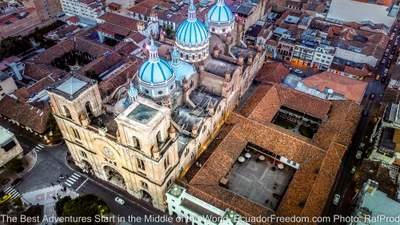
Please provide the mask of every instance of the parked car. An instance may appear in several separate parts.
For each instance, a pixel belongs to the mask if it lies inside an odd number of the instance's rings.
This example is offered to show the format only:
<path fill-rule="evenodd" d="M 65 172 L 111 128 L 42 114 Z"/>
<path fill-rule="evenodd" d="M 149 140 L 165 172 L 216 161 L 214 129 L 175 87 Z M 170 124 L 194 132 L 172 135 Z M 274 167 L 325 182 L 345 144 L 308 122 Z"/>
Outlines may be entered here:
<path fill-rule="evenodd" d="M 333 199 L 333 204 L 336 206 L 339 204 L 341 197 L 339 194 L 335 194 L 334 198 Z"/>
<path fill-rule="evenodd" d="M 385 67 L 384 74 L 387 74 L 389 70 L 390 69 L 386 68 Z"/>
<path fill-rule="evenodd" d="M 364 109 L 362 112 L 362 116 L 368 116 L 369 113 L 368 110 Z"/>
<path fill-rule="evenodd" d="M 358 150 L 356 154 L 356 159 L 361 159 L 362 157 L 362 151 L 360 150 Z"/>
<path fill-rule="evenodd" d="M 373 93 L 371 93 L 369 97 L 372 101 L 375 97 L 375 94 Z"/>
<path fill-rule="evenodd" d="M 125 204 L 125 201 L 121 198 L 117 196 L 116 198 L 115 196 L 115 200 L 118 204 L 123 205 Z"/>

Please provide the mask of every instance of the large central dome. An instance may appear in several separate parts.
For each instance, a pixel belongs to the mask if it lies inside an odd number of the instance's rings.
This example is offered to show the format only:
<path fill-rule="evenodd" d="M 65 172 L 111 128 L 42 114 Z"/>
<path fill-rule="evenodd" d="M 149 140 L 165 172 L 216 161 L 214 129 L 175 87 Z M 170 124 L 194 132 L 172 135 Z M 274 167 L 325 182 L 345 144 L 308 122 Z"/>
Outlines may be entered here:
<path fill-rule="evenodd" d="M 192 0 L 191 0 L 188 9 L 188 18 L 180 24 L 176 32 L 176 44 L 179 49 L 181 53 L 181 59 L 188 62 L 197 62 L 203 60 L 208 57 L 209 33 L 207 28 L 201 21 L 197 19 L 196 14 L 196 8 Z"/>
<path fill-rule="evenodd" d="M 188 18 L 182 23 L 180 25 L 177 30 L 176 36 L 176 40 L 180 45 L 189 46 L 193 46 L 194 47 L 202 45 L 208 41 L 209 36 L 208 31 L 204 24 L 196 18 L 195 20 L 192 20 Z"/>

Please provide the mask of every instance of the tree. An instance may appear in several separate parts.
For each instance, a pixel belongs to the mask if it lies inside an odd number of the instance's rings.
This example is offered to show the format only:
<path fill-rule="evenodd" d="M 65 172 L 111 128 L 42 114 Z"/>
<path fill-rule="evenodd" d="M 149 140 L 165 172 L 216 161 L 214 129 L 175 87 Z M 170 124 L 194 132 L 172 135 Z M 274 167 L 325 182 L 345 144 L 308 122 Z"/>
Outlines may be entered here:
<path fill-rule="evenodd" d="M 96 225 L 107 225 L 110 223 L 96 223 L 94 219 L 96 215 L 104 216 L 110 212 L 109 208 L 103 200 L 94 195 L 89 194 L 87 195 L 80 196 L 74 199 L 67 199 L 63 198 L 59 200 L 56 204 L 56 210 L 62 211 L 61 215 L 64 217 L 83 218 L 87 218 L 92 217 L 91 224 Z M 62 225 L 87 225 L 87 222 L 75 222 L 77 223 L 70 222 L 66 222 Z M 62 205 L 62 210 L 60 209 Z"/>
<path fill-rule="evenodd" d="M 18 173 L 23 171 L 24 169 L 23 164 L 23 160 L 21 159 L 15 158 L 13 159 L 9 162 L 6 164 L 6 167 L 9 172 L 14 172 Z"/>
<path fill-rule="evenodd" d="M 66 203 L 72 200 L 70 196 L 66 196 L 60 199 L 56 202 L 55 209 L 57 216 L 61 216 L 63 214 L 63 210 L 65 203 Z"/>

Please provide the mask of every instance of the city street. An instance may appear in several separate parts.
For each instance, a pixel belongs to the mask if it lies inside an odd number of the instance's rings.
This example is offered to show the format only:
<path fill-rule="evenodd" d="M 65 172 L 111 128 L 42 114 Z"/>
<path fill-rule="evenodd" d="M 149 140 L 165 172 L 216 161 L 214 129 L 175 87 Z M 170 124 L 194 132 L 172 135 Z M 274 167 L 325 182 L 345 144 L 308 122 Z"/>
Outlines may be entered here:
<path fill-rule="evenodd" d="M 104 183 L 88 177 L 85 175 L 71 169 L 66 163 L 66 157 L 67 151 L 66 147 L 63 143 L 62 145 L 49 147 L 44 147 L 39 150 L 31 150 L 37 152 L 37 163 L 29 173 L 25 175 L 21 182 L 14 187 L 20 194 L 30 192 L 57 184 L 61 184 L 80 194 L 94 194 L 104 200 L 108 205 L 113 213 L 117 215 L 126 217 L 131 216 L 144 218 L 145 215 L 166 215 L 148 204 L 132 197 L 127 193 Z M 121 205 L 114 201 L 116 196 L 122 197 L 125 201 L 125 205 Z M 60 174 L 64 178 L 60 180 Z M 166 223 L 156 223 L 159 224 L 168 224 Z M 145 223 L 148 224 L 156 224 L 154 223 Z"/>

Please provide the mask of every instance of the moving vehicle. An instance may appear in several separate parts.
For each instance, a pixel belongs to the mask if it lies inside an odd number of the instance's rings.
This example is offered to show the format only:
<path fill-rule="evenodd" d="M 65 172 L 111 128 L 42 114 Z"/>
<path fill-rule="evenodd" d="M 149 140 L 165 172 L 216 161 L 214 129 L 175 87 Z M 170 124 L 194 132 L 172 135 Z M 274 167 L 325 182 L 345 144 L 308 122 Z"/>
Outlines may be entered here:
<path fill-rule="evenodd" d="M 124 200 L 121 198 L 117 196 L 116 198 L 115 196 L 115 200 L 118 204 L 123 205 L 125 204 L 125 200 Z"/>

